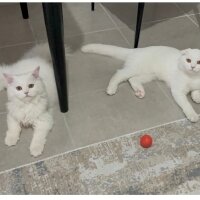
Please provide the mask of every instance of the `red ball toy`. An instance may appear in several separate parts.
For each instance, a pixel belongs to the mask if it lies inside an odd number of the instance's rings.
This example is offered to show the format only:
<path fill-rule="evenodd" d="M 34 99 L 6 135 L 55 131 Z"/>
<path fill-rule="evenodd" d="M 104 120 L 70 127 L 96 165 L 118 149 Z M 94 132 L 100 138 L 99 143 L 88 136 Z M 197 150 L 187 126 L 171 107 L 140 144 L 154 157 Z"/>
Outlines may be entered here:
<path fill-rule="evenodd" d="M 148 148 L 152 146 L 152 137 L 149 135 L 146 134 L 140 137 L 140 145 L 144 148 Z"/>

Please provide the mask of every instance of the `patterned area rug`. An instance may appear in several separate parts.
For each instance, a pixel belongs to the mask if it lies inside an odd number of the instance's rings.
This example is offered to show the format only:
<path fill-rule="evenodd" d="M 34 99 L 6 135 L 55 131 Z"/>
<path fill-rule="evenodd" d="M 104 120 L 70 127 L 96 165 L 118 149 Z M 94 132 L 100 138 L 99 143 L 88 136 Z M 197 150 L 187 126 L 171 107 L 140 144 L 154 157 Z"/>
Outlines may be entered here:
<path fill-rule="evenodd" d="M 130 134 L 97 144 L 92 145 L 87 147 L 60 155 L 22 167 L 17 168 L 0 174 L 0 193 L 3 194 L 200 194 L 200 123 L 191 123 L 184 119 L 179 121 L 151 129 Z M 154 142 L 153 146 L 148 149 L 143 149 L 139 144 L 139 138 L 143 133 L 148 133 L 152 135 Z"/>

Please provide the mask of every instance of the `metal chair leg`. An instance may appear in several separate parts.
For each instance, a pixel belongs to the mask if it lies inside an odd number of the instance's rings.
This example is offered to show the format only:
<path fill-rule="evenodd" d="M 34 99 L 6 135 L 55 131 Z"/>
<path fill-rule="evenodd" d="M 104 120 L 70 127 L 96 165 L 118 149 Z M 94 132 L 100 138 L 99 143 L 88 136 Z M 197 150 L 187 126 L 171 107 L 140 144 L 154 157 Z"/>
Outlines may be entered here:
<path fill-rule="evenodd" d="M 95 9 L 95 3 L 93 1 L 91 4 L 91 10 L 94 11 Z"/>
<path fill-rule="evenodd" d="M 24 19 L 28 19 L 29 18 L 28 9 L 27 3 L 20 3 L 21 10 L 23 18 Z"/>
<path fill-rule="evenodd" d="M 43 10 L 46 28 L 49 45 L 50 50 L 52 59 L 55 77 L 56 84 L 57 88 L 60 107 L 61 112 L 63 112 L 63 113 L 68 111 L 68 98 L 67 85 L 66 70 L 67 64 L 65 58 L 64 38 L 63 21 L 62 3 L 43 3 Z"/>
<path fill-rule="evenodd" d="M 140 34 L 141 26 L 142 22 L 143 14 L 145 3 L 138 3 L 137 19 L 136 25 L 135 38 L 134 44 L 134 48 L 137 48 L 138 46 Z"/>

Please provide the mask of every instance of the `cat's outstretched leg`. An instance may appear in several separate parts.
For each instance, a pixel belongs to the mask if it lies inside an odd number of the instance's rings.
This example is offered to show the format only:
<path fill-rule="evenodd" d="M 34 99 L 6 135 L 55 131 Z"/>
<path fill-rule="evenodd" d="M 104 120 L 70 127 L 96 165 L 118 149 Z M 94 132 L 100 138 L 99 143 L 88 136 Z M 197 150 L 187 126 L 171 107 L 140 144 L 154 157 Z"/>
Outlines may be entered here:
<path fill-rule="evenodd" d="M 127 69 L 125 68 L 118 70 L 113 76 L 111 79 L 107 88 L 107 94 L 110 95 L 114 95 L 116 92 L 119 84 L 124 81 L 128 80 L 131 76 L 131 75 Z"/>
<path fill-rule="evenodd" d="M 133 78 L 128 79 L 129 82 L 134 91 L 136 96 L 139 98 L 144 98 L 145 94 L 145 92 L 144 88 L 140 82 L 139 81 L 139 77 L 131 77 Z"/>
<path fill-rule="evenodd" d="M 200 103 L 200 91 L 198 90 L 194 90 L 196 91 L 192 91 L 191 94 L 192 100 L 196 103 Z"/>
<path fill-rule="evenodd" d="M 197 122 L 199 118 L 197 113 L 196 113 L 191 105 L 188 100 L 186 95 L 175 90 L 170 91 L 172 92 L 172 96 L 173 96 L 176 102 L 182 109 L 188 119 L 192 122 Z"/>
<path fill-rule="evenodd" d="M 137 80 L 138 79 L 134 77 L 132 78 L 131 78 L 128 80 L 135 93 L 135 95 L 139 98 L 144 98 L 145 94 L 145 92 L 144 88 L 141 83 Z"/>
<path fill-rule="evenodd" d="M 136 96 L 139 98 L 144 98 L 145 94 L 145 92 L 144 88 L 142 84 L 145 83 L 152 81 L 154 78 L 154 76 L 150 74 L 147 75 L 135 76 L 128 79 L 129 82 L 134 91 Z"/>
<path fill-rule="evenodd" d="M 47 112 L 46 112 L 39 117 L 34 126 L 34 133 L 32 141 L 31 140 L 30 150 L 31 156 L 32 154 L 35 158 L 36 157 L 42 154 L 43 150 L 44 150 L 44 146 L 46 142 L 46 138 L 50 130 L 52 129 L 53 125 L 53 117 Z"/>
<path fill-rule="evenodd" d="M 7 117 L 8 130 L 6 134 L 5 143 L 6 145 L 11 146 L 16 145 L 16 144 L 19 139 L 20 134 L 21 130 L 21 126 L 20 126 L 19 122 L 16 121 L 12 116 L 8 114 Z"/>

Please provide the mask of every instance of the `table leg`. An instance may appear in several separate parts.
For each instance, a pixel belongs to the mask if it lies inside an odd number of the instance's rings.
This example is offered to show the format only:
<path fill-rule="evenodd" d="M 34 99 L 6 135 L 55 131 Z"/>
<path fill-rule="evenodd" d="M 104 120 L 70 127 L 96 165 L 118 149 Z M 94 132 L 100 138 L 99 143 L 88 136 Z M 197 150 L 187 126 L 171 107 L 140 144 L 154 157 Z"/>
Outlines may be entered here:
<path fill-rule="evenodd" d="M 137 48 L 138 46 L 140 33 L 142 21 L 144 8 L 145 3 L 138 3 L 137 19 L 136 25 L 135 38 L 134 44 L 134 48 Z"/>
<path fill-rule="evenodd" d="M 55 77 L 56 84 L 57 88 L 60 107 L 60 111 L 64 113 L 68 111 L 68 100 L 67 81 L 66 72 L 67 64 L 65 58 L 64 36 L 63 20 L 62 3 L 43 3 L 43 10 L 46 28 L 49 45 L 50 50 L 52 59 Z"/>
<path fill-rule="evenodd" d="M 28 9 L 27 3 L 20 3 L 21 12 L 22 12 L 23 19 L 28 19 L 29 18 Z"/>

